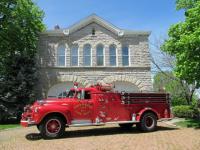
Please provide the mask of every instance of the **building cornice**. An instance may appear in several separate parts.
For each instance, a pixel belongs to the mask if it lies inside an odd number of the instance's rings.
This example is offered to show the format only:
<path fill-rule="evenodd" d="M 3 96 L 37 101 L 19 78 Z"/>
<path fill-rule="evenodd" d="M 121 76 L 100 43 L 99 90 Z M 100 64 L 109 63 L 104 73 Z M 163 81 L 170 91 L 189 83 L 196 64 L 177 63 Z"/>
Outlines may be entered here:
<path fill-rule="evenodd" d="M 117 27 L 105 20 L 95 14 L 93 14 L 83 19 L 78 22 L 67 28 L 62 29 L 48 30 L 41 33 L 41 35 L 54 36 L 71 36 L 69 35 L 92 23 L 95 23 L 105 28 L 115 34 L 119 37 L 130 37 L 139 35 L 148 36 L 152 33 L 149 31 L 137 31 L 121 29 Z"/>

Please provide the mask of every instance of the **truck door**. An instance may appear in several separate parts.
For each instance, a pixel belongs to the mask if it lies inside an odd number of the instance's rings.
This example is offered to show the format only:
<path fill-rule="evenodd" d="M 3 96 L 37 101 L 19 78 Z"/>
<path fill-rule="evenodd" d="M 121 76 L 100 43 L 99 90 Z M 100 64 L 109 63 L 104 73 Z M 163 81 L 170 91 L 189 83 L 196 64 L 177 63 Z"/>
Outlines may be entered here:
<path fill-rule="evenodd" d="M 82 90 L 83 91 L 79 91 L 78 90 L 77 95 L 74 99 L 73 103 L 72 118 L 72 124 L 87 124 L 92 123 L 93 116 L 94 110 L 93 100 L 92 100 L 90 91 L 86 91 Z"/>

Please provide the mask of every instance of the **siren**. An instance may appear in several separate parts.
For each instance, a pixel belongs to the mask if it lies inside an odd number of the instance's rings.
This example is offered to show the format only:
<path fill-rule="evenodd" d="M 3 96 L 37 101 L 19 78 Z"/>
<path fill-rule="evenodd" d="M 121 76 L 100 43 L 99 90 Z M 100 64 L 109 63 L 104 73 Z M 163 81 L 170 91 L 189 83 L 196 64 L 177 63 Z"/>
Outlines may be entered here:
<path fill-rule="evenodd" d="M 74 84 L 74 89 L 77 89 L 78 87 L 78 83 L 76 81 Z"/>
<path fill-rule="evenodd" d="M 98 88 L 102 91 L 111 91 L 113 89 L 113 85 L 111 84 L 106 83 L 97 84 L 101 87 Z"/>

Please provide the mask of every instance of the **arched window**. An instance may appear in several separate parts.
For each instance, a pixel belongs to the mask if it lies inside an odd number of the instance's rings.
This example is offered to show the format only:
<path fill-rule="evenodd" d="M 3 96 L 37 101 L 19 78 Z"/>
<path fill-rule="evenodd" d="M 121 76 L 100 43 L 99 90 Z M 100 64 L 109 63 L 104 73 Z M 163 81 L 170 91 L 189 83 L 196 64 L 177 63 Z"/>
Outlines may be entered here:
<path fill-rule="evenodd" d="M 123 46 L 122 49 L 122 65 L 125 66 L 129 66 L 129 50 L 127 46 Z"/>
<path fill-rule="evenodd" d="M 84 44 L 83 51 L 83 66 L 91 66 L 91 48 L 90 44 L 86 44 L 85 46 Z"/>
<path fill-rule="evenodd" d="M 78 45 L 73 45 L 71 48 L 71 66 L 78 66 Z"/>
<path fill-rule="evenodd" d="M 116 66 L 116 46 L 114 45 L 110 45 L 109 50 L 109 56 L 110 60 L 109 58 L 110 62 L 110 66 Z"/>
<path fill-rule="evenodd" d="M 104 64 L 104 56 L 103 47 L 104 49 L 103 45 L 99 44 L 96 49 L 96 54 L 97 66 L 103 66 Z"/>
<path fill-rule="evenodd" d="M 65 46 L 64 45 L 60 45 L 57 50 L 57 66 L 65 66 L 66 61 L 65 63 L 66 60 L 64 59 L 66 58 L 65 55 Z"/>

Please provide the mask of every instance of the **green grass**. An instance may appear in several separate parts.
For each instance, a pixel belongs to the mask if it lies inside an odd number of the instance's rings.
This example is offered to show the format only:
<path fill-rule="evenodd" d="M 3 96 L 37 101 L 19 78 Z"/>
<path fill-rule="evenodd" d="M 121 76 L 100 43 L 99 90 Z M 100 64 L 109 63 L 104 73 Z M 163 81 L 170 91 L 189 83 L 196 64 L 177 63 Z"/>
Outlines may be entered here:
<path fill-rule="evenodd" d="M 182 121 L 175 123 L 177 126 L 186 127 L 199 128 L 200 128 L 200 120 L 191 119 L 187 119 L 184 121 Z"/>
<path fill-rule="evenodd" d="M 0 125 L 0 130 L 2 130 L 10 128 L 20 127 L 20 125 L 18 124 L 4 124 L 6 125 L 2 124 L 4 125 Z"/>

